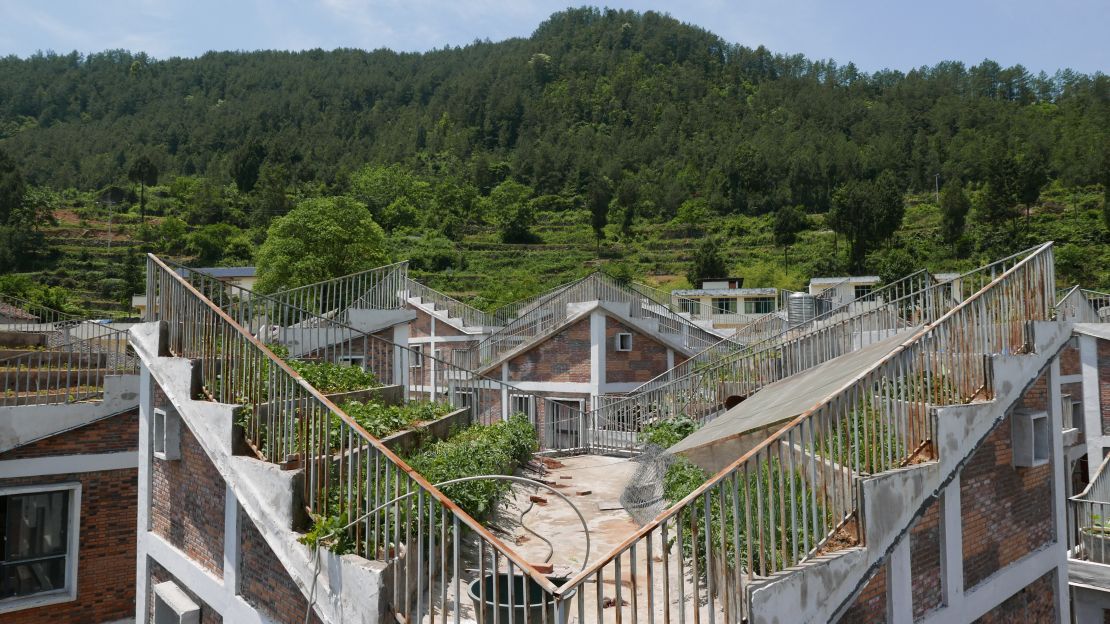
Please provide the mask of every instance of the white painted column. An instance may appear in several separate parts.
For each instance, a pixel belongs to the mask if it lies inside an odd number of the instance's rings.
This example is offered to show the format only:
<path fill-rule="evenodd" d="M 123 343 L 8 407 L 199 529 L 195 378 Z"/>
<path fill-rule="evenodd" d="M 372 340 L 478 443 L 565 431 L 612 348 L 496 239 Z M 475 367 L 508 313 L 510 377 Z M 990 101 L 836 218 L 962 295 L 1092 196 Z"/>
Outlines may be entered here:
<path fill-rule="evenodd" d="M 407 397 L 409 370 L 409 352 L 404 349 L 396 349 L 396 354 L 402 357 L 394 357 L 393 376 L 393 383 L 397 385 L 401 385 L 404 391 L 403 394 Z M 401 323 L 393 326 L 393 343 L 400 346 L 408 347 L 409 327 L 408 323 Z"/>
<path fill-rule="evenodd" d="M 675 364 L 675 354 L 673 349 L 669 348 L 667 350 L 667 369 L 668 371 L 674 368 Z"/>
<path fill-rule="evenodd" d="M 436 318 L 430 315 L 431 333 L 431 340 L 424 348 L 424 362 L 428 367 L 429 372 L 428 377 L 431 387 L 430 397 L 433 401 L 436 391 L 438 363 L 435 358 L 436 348 L 437 343 L 435 339 L 436 333 Z M 423 382 L 424 370 L 420 370 L 421 382 Z M 476 396 L 476 403 L 478 397 Z"/>
<path fill-rule="evenodd" d="M 944 604 L 951 606 L 962 604 L 964 591 L 960 479 L 958 475 L 945 487 L 941 507 L 940 530 L 941 552 L 941 589 Z"/>
<path fill-rule="evenodd" d="M 1065 450 L 1063 446 L 1063 412 L 1061 402 L 1060 375 L 1060 361 L 1058 356 L 1053 358 L 1049 369 L 1047 382 L 1048 392 L 1048 408 L 1050 427 L 1052 434 L 1051 458 L 1053 474 L 1051 485 L 1053 497 L 1054 517 L 1057 564 L 1055 571 L 1056 590 L 1055 594 L 1056 612 L 1060 621 L 1071 622 L 1067 546 L 1068 542 L 1066 481 L 1069 477 L 1066 468 L 1068 464 Z"/>
<path fill-rule="evenodd" d="M 888 622 L 895 624 L 913 624 L 912 583 L 910 546 L 911 538 L 910 533 L 906 532 L 898 542 L 891 553 L 888 564 L 887 597 Z"/>
<path fill-rule="evenodd" d="M 590 379 L 591 393 L 595 397 L 601 394 L 601 389 L 606 381 L 605 369 L 606 365 L 606 317 L 604 313 L 596 309 L 590 314 L 591 348 L 591 375 Z"/>
<path fill-rule="evenodd" d="M 507 420 L 510 414 L 509 397 L 509 389 L 508 385 L 509 375 L 509 364 L 507 360 L 501 364 L 501 376 L 502 382 L 501 393 L 502 415 L 503 420 Z"/>
<path fill-rule="evenodd" d="M 139 381 L 138 461 L 137 502 L 136 569 L 135 621 L 140 623 L 147 622 L 149 583 L 146 543 L 143 537 L 150 529 L 151 479 L 151 428 L 154 392 L 152 376 L 145 363 L 140 362 Z"/>
<path fill-rule="evenodd" d="M 1079 354 L 1081 367 L 1085 433 L 1088 461 L 1088 478 L 1093 480 L 1103 457 L 1103 443 L 1097 351 L 1097 339 L 1087 335 L 1079 335 Z"/>
<path fill-rule="evenodd" d="M 239 506 L 234 492 L 229 485 L 225 485 L 224 536 L 223 571 L 224 587 L 233 594 L 239 594 L 239 585 L 240 539 Z"/>

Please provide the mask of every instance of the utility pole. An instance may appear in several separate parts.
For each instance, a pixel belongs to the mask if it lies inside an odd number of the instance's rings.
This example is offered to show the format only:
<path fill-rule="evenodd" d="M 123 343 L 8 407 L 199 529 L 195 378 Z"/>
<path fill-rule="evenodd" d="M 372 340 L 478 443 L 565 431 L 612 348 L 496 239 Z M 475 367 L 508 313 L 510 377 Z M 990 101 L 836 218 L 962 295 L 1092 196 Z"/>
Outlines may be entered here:
<path fill-rule="evenodd" d="M 938 172 L 935 176 L 935 188 L 936 200 L 939 206 L 940 199 L 939 198 L 939 179 L 940 175 Z"/>

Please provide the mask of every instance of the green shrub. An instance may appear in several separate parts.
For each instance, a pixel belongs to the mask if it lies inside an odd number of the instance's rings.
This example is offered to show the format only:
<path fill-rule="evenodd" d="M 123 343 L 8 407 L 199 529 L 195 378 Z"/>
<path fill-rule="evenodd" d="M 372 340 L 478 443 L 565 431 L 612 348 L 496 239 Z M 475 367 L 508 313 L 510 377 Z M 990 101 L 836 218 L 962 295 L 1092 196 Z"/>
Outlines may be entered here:
<path fill-rule="evenodd" d="M 462 477 L 490 474 L 511 474 L 516 466 L 529 460 L 538 448 L 535 430 L 525 415 L 518 414 L 505 421 L 486 426 L 476 425 L 468 428 L 447 440 L 435 442 L 408 459 L 408 464 L 434 484 Z M 441 490 L 474 518 L 483 518 L 493 511 L 499 498 L 510 489 L 507 481 L 482 480 L 445 486 Z"/>
<path fill-rule="evenodd" d="M 290 360 L 289 364 L 303 379 L 322 393 L 333 393 L 346 392 L 380 386 L 375 375 L 356 366 L 345 366 L 328 362 L 308 362 L 297 360 Z"/>
<path fill-rule="evenodd" d="M 645 427 L 641 433 L 641 438 L 644 443 L 656 445 L 665 449 L 675 445 L 698 429 L 700 425 L 695 421 L 686 416 L 678 416 L 656 422 Z"/>
<path fill-rule="evenodd" d="M 426 402 L 412 402 L 406 405 L 386 405 L 376 402 L 349 401 L 340 407 L 371 435 L 381 438 L 421 422 L 430 421 L 443 417 L 454 409 L 449 404 Z"/>

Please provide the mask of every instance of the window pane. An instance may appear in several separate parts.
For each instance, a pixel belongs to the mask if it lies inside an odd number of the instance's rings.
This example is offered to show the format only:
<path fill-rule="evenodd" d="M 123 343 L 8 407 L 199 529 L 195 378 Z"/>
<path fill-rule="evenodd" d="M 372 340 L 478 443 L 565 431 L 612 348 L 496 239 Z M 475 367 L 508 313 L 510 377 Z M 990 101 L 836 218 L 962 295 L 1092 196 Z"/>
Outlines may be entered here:
<path fill-rule="evenodd" d="M 27 595 L 54 590 L 65 589 L 66 559 L 65 555 L 26 563 L 0 565 L 0 599 Z"/>
<path fill-rule="evenodd" d="M 23 559 L 66 554 L 69 491 L 55 491 L 27 494 L 10 495 L 1 499 L 4 518 L 4 542 L 3 563 L 9 563 Z"/>

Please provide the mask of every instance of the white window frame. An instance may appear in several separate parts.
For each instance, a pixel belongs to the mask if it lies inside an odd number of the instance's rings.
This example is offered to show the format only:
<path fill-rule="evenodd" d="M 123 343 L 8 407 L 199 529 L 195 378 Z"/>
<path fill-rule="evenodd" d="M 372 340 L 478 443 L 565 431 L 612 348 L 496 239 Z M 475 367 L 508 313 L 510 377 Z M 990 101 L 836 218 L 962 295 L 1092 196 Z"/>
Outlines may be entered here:
<path fill-rule="evenodd" d="M 711 301 L 711 307 L 712 313 L 721 315 L 726 314 L 736 314 L 738 309 L 737 300 L 735 297 L 714 297 Z M 719 306 L 719 303 L 725 303 L 724 307 Z"/>
<path fill-rule="evenodd" d="M 633 341 L 632 334 L 627 332 L 616 333 L 614 337 L 614 346 L 616 351 L 621 352 L 630 352 L 633 348 Z M 627 344 L 626 346 L 622 343 L 627 338 Z"/>
<path fill-rule="evenodd" d="M 412 368 L 423 368 L 424 345 L 420 343 L 410 345 L 412 352 L 409 367 Z"/>
<path fill-rule="evenodd" d="M 366 357 L 363 355 L 345 355 L 339 357 L 339 364 L 347 366 L 356 366 L 365 371 L 365 365 Z"/>
<path fill-rule="evenodd" d="M 744 314 L 767 314 L 775 311 L 775 301 L 774 297 L 768 296 L 762 296 L 744 299 Z"/>
<path fill-rule="evenodd" d="M 160 408 L 155 408 L 153 412 L 152 441 L 152 453 L 155 458 L 165 461 L 173 461 L 180 459 L 180 418 L 175 410 L 167 410 Z"/>
<path fill-rule="evenodd" d="M 82 485 L 78 482 L 70 482 L 10 487 L 0 487 L 0 497 L 22 494 L 29 494 L 69 490 L 69 498 L 68 542 L 66 556 L 66 580 L 64 588 L 30 595 L 8 598 L 0 600 L 0 614 L 55 604 L 73 601 L 77 598 L 77 583 L 80 536 L 81 502 Z"/>
<path fill-rule="evenodd" d="M 869 296 L 874 292 L 875 288 L 873 284 L 855 284 L 853 287 L 853 299 L 858 299 Z"/>
<path fill-rule="evenodd" d="M 535 422 L 535 397 L 531 395 L 521 394 L 511 394 L 509 398 L 510 402 L 509 414 L 511 415 L 522 412 L 529 418 L 530 422 Z M 522 400 L 526 406 L 524 410 L 515 409 L 516 403 Z"/>

